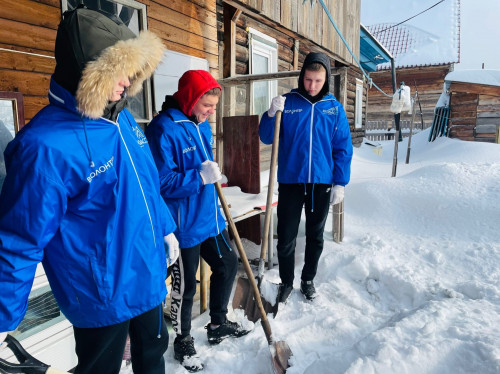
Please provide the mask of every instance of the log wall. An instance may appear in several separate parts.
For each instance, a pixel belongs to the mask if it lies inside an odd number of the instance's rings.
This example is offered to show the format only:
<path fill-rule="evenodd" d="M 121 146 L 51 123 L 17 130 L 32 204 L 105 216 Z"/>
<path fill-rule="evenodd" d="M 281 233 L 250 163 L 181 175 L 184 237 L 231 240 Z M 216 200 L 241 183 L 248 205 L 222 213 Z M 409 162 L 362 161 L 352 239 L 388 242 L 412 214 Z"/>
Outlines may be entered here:
<path fill-rule="evenodd" d="M 449 137 L 456 138 L 467 141 L 498 142 L 498 129 L 500 126 L 500 87 L 459 82 L 452 82 L 450 86 L 450 104 Z"/>
<path fill-rule="evenodd" d="M 3 0 L 0 9 L 0 91 L 13 91 L 22 93 L 24 97 L 26 122 L 30 120 L 41 108 L 48 104 L 47 97 L 51 75 L 55 69 L 54 47 L 57 29 L 61 16 L 61 0 Z M 218 49 L 216 11 L 216 0 L 142 0 L 137 2 L 147 5 L 147 15 L 148 29 L 158 34 L 170 50 L 208 60 L 212 74 L 218 77 Z"/>
<path fill-rule="evenodd" d="M 443 89 L 444 78 L 452 69 L 452 65 L 432 66 L 398 69 L 396 71 L 396 77 L 397 87 L 403 82 L 410 87 L 413 98 L 415 94 L 415 82 L 417 88 L 425 124 L 424 128 L 428 127 L 432 124 L 435 107 Z M 368 96 L 367 121 L 378 121 L 383 120 L 390 121 L 394 121 L 394 115 L 389 109 L 392 101 L 392 92 L 393 94 L 391 70 L 375 72 L 370 73 L 370 77 L 377 86 L 391 97 L 388 97 L 379 92 L 374 86 L 369 89 Z M 416 106 L 417 112 L 416 121 L 420 121 L 418 102 Z M 401 119 L 410 119 L 410 115 L 403 113 Z"/>
<path fill-rule="evenodd" d="M 57 27 L 60 19 L 60 0 L 3 0 L 0 9 L 0 91 L 13 91 L 22 93 L 24 97 L 24 111 L 26 121 L 30 119 L 44 106 L 48 103 L 47 95 L 49 86 L 50 78 L 55 66 L 54 47 Z"/>
<path fill-rule="evenodd" d="M 280 30 L 293 37 L 297 35 L 317 45 L 335 53 L 338 59 L 347 64 L 352 64 L 354 61 L 335 30 L 321 4 L 317 1 L 312 7 L 309 0 L 305 2 L 301 0 L 224 0 L 224 2 L 249 14 L 255 14 L 272 23 L 279 26 Z M 361 0 L 323 0 L 326 6 L 340 31 L 354 53 L 359 57 L 360 33 L 360 18 Z"/>

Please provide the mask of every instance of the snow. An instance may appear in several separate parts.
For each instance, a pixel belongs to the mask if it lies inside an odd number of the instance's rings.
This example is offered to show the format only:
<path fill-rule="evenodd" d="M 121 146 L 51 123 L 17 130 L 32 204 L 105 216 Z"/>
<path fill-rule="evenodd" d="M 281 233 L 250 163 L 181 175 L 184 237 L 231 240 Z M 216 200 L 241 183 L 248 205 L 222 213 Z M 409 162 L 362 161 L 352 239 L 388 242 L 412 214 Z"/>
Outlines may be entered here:
<path fill-rule="evenodd" d="M 389 50 L 394 57 L 396 67 L 422 66 L 455 63 L 459 61 L 459 2 L 455 0 L 448 0 L 440 3 L 436 6 L 398 26 L 384 32 L 380 32 L 409 18 L 416 15 L 438 2 L 434 0 L 413 0 L 405 1 L 383 0 L 362 0 L 361 9 L 361 23 L 368 28 L 373 35 Z M 391 68 L 389 63 L 377 65 L 378 70 Z"/>
<path fill-rule="evenodd" d="M 500 86 L 500 70 L 461 70 L 448 73 L 445 78 L 445 82 L 461 82 L 479 84 L 496 86 Z"/>
<path fill-rule="evenodd" d="M 286 306 L 281 304 L 276 318 L 268 315 L 275 340 L 285 340 L 293 352 L 287 374 L 309 373 L 390 374 L 412 373 L 421 374 L 500 373 L 500 184 L 500 146 L 495 144 L 459 141 L 455 139 L 439 138 L 433 143 L 427 143 L 428 129 L 413 136 L 410 164 L 404 164 L 408 139 L 399 144 L 397 177 L 391 178 L 394 141 L 380 142 L 382 153 L 366 143 L 355 149 L 352 167 L 352 180 L 346 188 L 345 207 L 345 236 L 342 244 L 333 243 L 330 217 L 326 225 L 324 250 L 315 282 L 319 295 L 313 302 L 307 302 L 298 290 L 305 242 L 303 222 L 300 228 L 297 242 L 294 290 Z M 205 365 L 204 374 L 243 373 L 267 373 L 271 371 L 270 350 L 259 320 L 250 334 L 238 339 L 228 339 L 213 347 L 208 344 L 203 326 L 209 321 L 208 311 L 193 320 L 193 334 L 198 352 Z M 264 274 L 263 295 L 271 298 L 279 280 L 277 266 Z M 183 373 L 187 372 L 173 359 L 173 349 L 171 344 L 165 356 L 167 373 Z M 239 310 L 231 311 L 230 318 L 252 326 Z M 245 240 L 244 247 L 253 245 Z"/>

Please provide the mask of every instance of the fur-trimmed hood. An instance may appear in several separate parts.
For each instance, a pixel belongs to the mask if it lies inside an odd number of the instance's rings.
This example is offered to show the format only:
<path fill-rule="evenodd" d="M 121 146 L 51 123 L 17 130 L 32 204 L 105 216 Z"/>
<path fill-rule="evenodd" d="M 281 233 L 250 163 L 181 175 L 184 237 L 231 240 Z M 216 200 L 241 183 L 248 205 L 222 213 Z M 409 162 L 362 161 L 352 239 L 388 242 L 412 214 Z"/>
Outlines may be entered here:
<path fill-rule="evenodd" d="M 128 96 L 133 96 L 140 92 L 144 81 L 151 76 L 163 57 L 165 48 L 160 38 L 151 32 L 143 31 L 137 36 L 117 18 L 113 16 L 84 8 L 79 8 L 65 13 L 59 27 L 56 42 L 56 69 L 54 73 L 54 79 L 76 97 L 77 109 L 82 115 L 95 119 L 102 116 L 114 86 L 121 78 L 128 77 L 132 85 L 126 91 Z"/>
<path fill-rule="evenodd" d="M 149 31 L 143 31 L 137 38 L 121 41 L 112 46 L 105 49 L 97 60 L 88 63 L 83 72 L 76 94 L 78 110 L 83 114 L 91 118 L 100 118 L 107 104 L 109 96 L 117 80 L 124 76 L 129 77 L 132 85 L 127 89 L 127 96 L 134 96 L 141 91 L 144 80 L 150 77 L 162 59 L 165 48 L 159 37 Z"/>

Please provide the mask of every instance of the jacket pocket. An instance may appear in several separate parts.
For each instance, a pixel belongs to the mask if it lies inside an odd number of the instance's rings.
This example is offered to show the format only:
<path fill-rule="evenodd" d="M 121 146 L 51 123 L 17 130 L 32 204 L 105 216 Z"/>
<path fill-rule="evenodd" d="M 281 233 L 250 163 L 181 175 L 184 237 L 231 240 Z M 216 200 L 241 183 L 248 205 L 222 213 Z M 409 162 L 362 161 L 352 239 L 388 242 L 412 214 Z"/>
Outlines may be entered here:
<path fill-rule="evenodd" d="M 99 264 L 99 261 L 92 255 L 89 260 L 93 278 L 95 284 L 98 297 L 100 301 L 107 304 L 111 298 L 111 288 L 109 282 L 105 264 Z"/>

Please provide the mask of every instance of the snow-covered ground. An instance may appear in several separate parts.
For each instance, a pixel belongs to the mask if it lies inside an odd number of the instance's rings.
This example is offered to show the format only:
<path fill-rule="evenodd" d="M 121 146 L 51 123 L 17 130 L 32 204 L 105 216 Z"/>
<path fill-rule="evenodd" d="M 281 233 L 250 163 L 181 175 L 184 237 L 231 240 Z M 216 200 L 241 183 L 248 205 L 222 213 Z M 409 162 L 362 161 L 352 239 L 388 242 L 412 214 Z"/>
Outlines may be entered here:
<path fill-rule="evenodd" d="M 346 188 L 345 209 L 345 236 L 342 244 L 333 243 L 330 219 L 325 230 L 325 246 L 315 283 L 320 296 L 308 303 L 298 291 L 305 241 L 303 224 L 300 229 L 296 253 L 295 289 L 286 305 L 282 305 L 275 319 L 269 317 L 275 340 L 286 340 L 293 353 L 287 373 L 345 373 L 356 374 L 379 373 L 417 373 L 448 374 L 471 373 L 500 373 L 500 145 L 439 138 L 431 144 L 427 142 L 428 130 L 413 136 L 410 164 L 405 164 L 407 138 L 399 146 L 397 177 L 391 178 L 394 141 L 381 142 L 382 154 L 376 154 L 373 147 L 365 144 L 355 149 L 351 182 Z M 192 321 L 196 348 L 205 364 L 205 374 L 242 373 L 267 373 L 271 371 L 270 351 L 260 322 L 256 323 L 252 332 L 243 338 L 225 340 L 220 345 L 209 346 L 203 326 L 209 321 L 207 312 Z M 187 372 L 173 359 L 173 349 L 171 345 L 166 354 L 167 373 L 183 373 Z M 279 282 L 278 272 L 276 267 L 265 274 L 265 281 Z M 236 310 L 229 316 L 250 325 L 240 311 Z M 272 297 L 274 288 L 265 283 L 263 294 Z M 252 243 L 245 241 L 244 246 L 252 247 Z"/>

